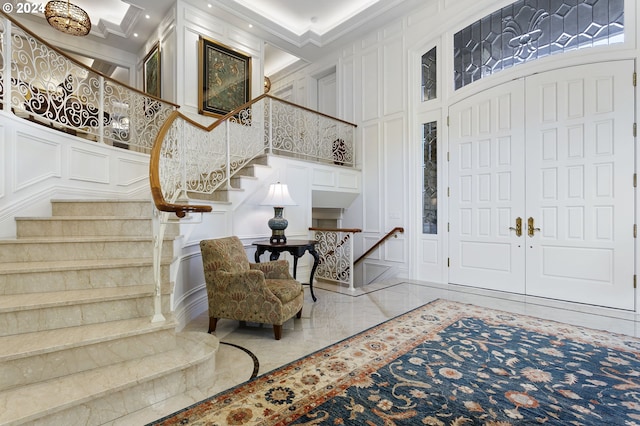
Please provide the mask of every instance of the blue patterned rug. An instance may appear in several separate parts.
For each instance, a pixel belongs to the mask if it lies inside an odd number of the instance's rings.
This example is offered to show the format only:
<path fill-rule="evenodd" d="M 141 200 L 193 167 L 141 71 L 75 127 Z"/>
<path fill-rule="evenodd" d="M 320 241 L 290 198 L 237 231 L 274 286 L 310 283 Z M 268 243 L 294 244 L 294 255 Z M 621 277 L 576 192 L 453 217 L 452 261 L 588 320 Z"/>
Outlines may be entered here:
<path fill-rule="evenodd" d="M 202 425 L 475 425 L 497 426 L 516 425 L 640 425 L 640 339 L 442 300 L 438 300 L 354 336 L 153 423 L 157 425 L 195 424 Z"/>

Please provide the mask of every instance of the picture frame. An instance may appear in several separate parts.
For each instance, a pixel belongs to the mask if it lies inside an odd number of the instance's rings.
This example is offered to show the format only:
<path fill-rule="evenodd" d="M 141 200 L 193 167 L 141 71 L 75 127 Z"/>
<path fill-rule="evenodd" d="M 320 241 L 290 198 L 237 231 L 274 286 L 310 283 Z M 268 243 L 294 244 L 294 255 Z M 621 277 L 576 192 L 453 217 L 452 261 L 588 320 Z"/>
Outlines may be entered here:
<path fill-rule="evenodd" d="M 200 35 L 199 42 L 199 70 L 198 77 L 199 87 L 198 94 L 199 114 L 221 117 L 249 101 L 251 92 L 251 56 Z"/>
<path fill-rule="evenodd" d="M 160 45 L 158 41 L 143 59 L 143 91 L 148 94 L 157 98 L 161 98 L 161 60 Z"/>

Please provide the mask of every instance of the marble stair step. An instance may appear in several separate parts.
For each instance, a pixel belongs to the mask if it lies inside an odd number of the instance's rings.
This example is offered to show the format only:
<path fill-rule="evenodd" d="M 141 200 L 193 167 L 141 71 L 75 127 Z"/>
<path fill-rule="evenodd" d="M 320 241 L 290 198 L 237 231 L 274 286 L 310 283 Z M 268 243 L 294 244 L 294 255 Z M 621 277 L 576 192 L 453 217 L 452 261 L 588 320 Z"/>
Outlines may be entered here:
<path fill-rule="evenodd" d="M 0 337 L 0 378 L 0 390 L 5 390 L 13 387 L 26 385 L 113 364 L 170 350 L 176 348 L 175 329 L 175 321 L 169 320 L 154 323 L 148 318 L 135 318 L 127 320 L 116 321 L 6 336 Z"/>
<path fill-rule="evenodd" d="M 16 425 L 20 424 L 41 425 L 101 425 L 184 392 L 191 388 L 212 381 L 215 370 L 215 357 L 218 347 L 218 340 L 206 333 L 177 333 L 177 348 L 170 351 L 66 376 L 51 380 L 0 392 L 0 425 Z"/>
<path fill-rule="evenodd" d="M 68 199 L 64 200 L 51 200 L 52 216 L 115 216 L 138 217 L 151 217 L 153 212 L 153 206 L 150 200 L 108 200 L 103 199 L 89 200 L 81 200 Z"/>
<path fill-rule="evenodd" d="M 107 259 L 136 258 L 142 258 L 146 256 L 152 256 L 154 247 L 153 238 L 149 237 L 74 237 L 66 238 L 56 237 L 40 238 L 32 237 L 13 240 L 0 240 L 0 258 L 5 262 L 69 260 Z M 163 244 L 163 256 L 171 257 L 173 249 L 172 240 L 166 239 Z"/>
<path fill-rule="evenodd" d="M 0 336 L 40 331 L 141 317 L 151 317 L 154 313 L 154 285 L 146 285 L 39 293 L 4 295 L 0 297 Z M 169 302 L 163 300 L 163 304 Z"/>
<path fill-rule="evenodd" d="M 152 284 L 154 280 L 152 258 L 130 258 L 128 259 L 101 259 L 77 261 L 21 262 L 0 263 L 0 295 L 47 292 L 96 288 L 106 288 L 122 286 Z M 160 272 L 163 285 L 163 293 L 169 293 L 172 285 L 169 279 L 169 258 L 163 260 Z"/>
<path fill-rule="evenodd" d="M 33 218 L 27 217 L 16 218 L 16 233 L 18 238 L 31 237 L 50 237 L 109 236 L 153 236 L 153 226 L 151 218 L 127 217 L 74 216 L 66 216 L 64 217 Z M 169 226 L 166 234 L 169 238 L 177 236 L 178 227 Z"/>

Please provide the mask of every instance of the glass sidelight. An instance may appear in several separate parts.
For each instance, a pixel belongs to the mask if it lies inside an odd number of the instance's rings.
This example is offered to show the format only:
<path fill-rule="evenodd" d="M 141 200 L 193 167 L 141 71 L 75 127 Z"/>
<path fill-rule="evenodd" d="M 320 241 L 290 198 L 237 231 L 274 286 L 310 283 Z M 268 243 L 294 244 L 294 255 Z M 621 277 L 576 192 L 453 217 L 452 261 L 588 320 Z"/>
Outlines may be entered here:
<path fill-rule="evenodd" d="M 438 193 L 437 170 L 437 122 L 433 121 L 428 123 L 423 124 L 423 133 L 422 137 L 423 153 L 423 186 L 422 190 L 423 200 L 423 234 L 437 234 Z"/>

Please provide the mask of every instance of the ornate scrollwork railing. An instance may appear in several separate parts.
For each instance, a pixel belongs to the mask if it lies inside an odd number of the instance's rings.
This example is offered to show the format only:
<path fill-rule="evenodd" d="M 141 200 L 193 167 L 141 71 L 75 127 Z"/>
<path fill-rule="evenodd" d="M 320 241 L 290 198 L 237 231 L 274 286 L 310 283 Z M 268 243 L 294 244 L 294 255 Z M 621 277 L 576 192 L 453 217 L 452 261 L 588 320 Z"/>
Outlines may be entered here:
<path fill-rule="evenodd" d="M 322 228 L 309 228 L 314 234 L 314 238 L 318 242 L 316 248 L 320 256 L 320 260 L 314 276 L 319 279 L 324 279 L 342 284 L 346 284 L 351 291 L 355 290 L 354 286 L 353 273 L 354 260 L 353 251 L 353 235 L 361 231 L 361 229 L 350 229 L 338 228 L 334 229 Z"/>
<path fill-rule="evenodd" d="M 192 205 L 189 200 L 206 198 L 219 188 L 230 187 L 230 178 L 256 157 L 266 154 L 275 154 L 350 167 L 354 166 L 354 147 L 355 125 L 295 105 L 268 95 L 262 95 L 235 110 L 208 126 L 203 125 L 178 112 L 171 114 L 160 130 L 151 155 L 150 174 L 151 186 L 155 204 L 159 211 L 174 213 L 180 217 L 189 212 L 210 212 L 210 206 Z M 298 123 L 304 123 L 305 136 L 296 137 L 293 128 L 297 122 L 291 116 L 307 117 Z M 309 134 L 315 135 L 311 144 Z"/>
<path fill-rule="evenodd" d="M 147 95 L 86 66 L 50 45 L 4 13 L 0 13 L 0 26 L 2 67 L 0 71 L 0 101 L 4 110 L 10 110 L 16 115 L 43 125 L 94 141 L 143 152 L 150 152 L 160 127 L 177 105 Z"/>

